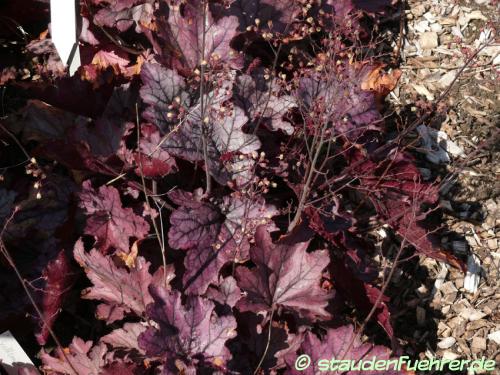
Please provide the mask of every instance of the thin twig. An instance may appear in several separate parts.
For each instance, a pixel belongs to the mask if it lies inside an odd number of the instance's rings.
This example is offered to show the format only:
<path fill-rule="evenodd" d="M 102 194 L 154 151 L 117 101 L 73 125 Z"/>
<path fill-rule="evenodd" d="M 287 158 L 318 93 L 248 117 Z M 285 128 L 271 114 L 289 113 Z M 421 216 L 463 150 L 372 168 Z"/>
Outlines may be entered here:
<path fill-rule="evenodd" d="M 138 105 L 136 102 L 136 115 L 137 137 L 137 146 L 139 154 L 139 166 L 140 174 L 142 185 L 143 192 L 145 196 L 145 202 L 148 207 L 149 211 L 152 212 L 152 209 L 149 200 L 149 194 L 147 189 L 144 175 L 140 146 L 141 137 L 140 136 L 140 125 Z M 165 289 L 168 283 L 167 274 L 167 268 L 166 257 L 165 244 L 163 232 L 163 223 L 161 223 L 162 227 L 161 235 L 155 218 L 151 214 L 151 219 L 156 236 L 158 242 L 161 250 L 163 266 L 163 279 Z M 159 208 L 160 221 L 162 221 L 161 209 L 163 206 L 160 207 Z M 154 191 L 152 192 L 156 194 L 158 192 Z"/>
<path fill-rule="evenodd" d="M 205 102 L 204 98 L 205 94 L 205 87 L 204 83 L 205 79 L 205 70 L 207 62 L 205 60 L 206 37 L 207 9 L 208 5 L 206 0 L 202 0 L 202 5 L 203 9 L 202 14 L 202 23 L 203 21 L 202 31 L 201 62 L 200 98 L 201 123 L 202 129 L 202 140 L 203 154 L 205 166 L 206 180 L 206 187 L 205 196 L 210 195 L 211 191 L 211 179 L 209 162 L 208 157 L 208 142 L 207 138 L 208 134 L 207 124 L 205 120 Z"/>
<path fill-rule="evenodd" d="M 125 44 L 119 37 L 115 37 L 108 32 L 105 28 L 98 24 L 94 22 L 94 23 L 103 33 L 111 42 L 124 51 L 130 53 L 134 55 L 141 55 L 146 51 L 144 50 L 138 50 L 131 47 Z M 90 6 L 87 1 L 88 0 L 84 0 L 91 19 L 94 19 L 94 14 L 91 7 Z M 115 22 L 119 22 L 121 20 L 119 20 Z"/>
<path fill-rule="evenodd" d="M 255 370 L 254 371 L 254 375 L 256 375 L 258 372 L 261 366 L 264 361 L 270 346 L 272 327 L 272 322 L 275 310 L 274 305 L 271 311 L 269 323 L 269 327 L 267 341 L 265 349 Z"/>
<path fill-rule="evenodd" d="M 24 291 L 30 301 L 36 312 L 43 324 L 47 329 L 50 335 L 56 344 L 58 348 L 64 359 L 75 373 L 75 374 L 79 374 L 75 368 L 69 359 L 61 343 L 55 333 L 51 327 L 45 319 L 42 312 L 36 303 L 31 293 L 27 287 L 24 280 L 17 267 L 14 261 L 4 243 L 2 238 L 0 238 L 0 252 L 5 258 L 15 273 L 17 278 L 21 284 Z"/>
<path fill-rule="evenodd" d="M 483 49 L 487 47 L 490 43 L 488 42 L 479 47 L 465 63 L 457 73 L 455 77 L 445 90 L 432 104 L 432 110 L 427 113 L 410 124 L 407 128 L 400 132 L 396 138 L 391 140 L 374 150 L 371 155 L 375 158 L 380 156 L 389 149 L 402 141 L 402 139 L 415 129 L 419 125 L 433 117 L 433 114 L 439 104 L 450 94 L 452 89 L 464 71 L 475 59 Z M 349 165 L 343 172 L 343 178 L 349 178 L 351 172 L 357 167 L 364 163 L 366 159 L 361 159 Z M 332 179 L 329 179 L 318 188 L 322 190 L 332 183 Z M 336 182 L 340 177 L 335 177 Z"/>
<path fill-rule="evenodd" d="M 314 157 L 312 161 L 309 165 L 308 172 L 305 184 L 302 191 L 297 210 L 293 219 L 288 228 L 288 232 L 291 232 L 293 230 L 300 220 L 306 201 L 308 197 L 311 186 L 311 182 L 316 172 L 316 164 L 318 160 L 323 145 L 323 141 L 326 125 L 324 125 L 321 131 L 320 139 L 317 144 L 314 144 L 312 148 L 316 148 Z"/>
<path fill-rule="evenodd" d="M 402 49 L 403 40 L 405 39 L 405 16 L 406 0 L 401 0 L 400 3 L 400 16 L 399 35 L 396 47 L 394 50 L 393 61 L 398 62 L 400 58 L 400 53 Z"/>
<path fill-rule="evenodd" d="M 31 157 L 19 140 L 16 137 L 16 136 L 12 133 L 0 123 L 0 128 L 15 142 L 26 157 L 26 161 L 25 162 L 29 161 L 31 158 Z"/>

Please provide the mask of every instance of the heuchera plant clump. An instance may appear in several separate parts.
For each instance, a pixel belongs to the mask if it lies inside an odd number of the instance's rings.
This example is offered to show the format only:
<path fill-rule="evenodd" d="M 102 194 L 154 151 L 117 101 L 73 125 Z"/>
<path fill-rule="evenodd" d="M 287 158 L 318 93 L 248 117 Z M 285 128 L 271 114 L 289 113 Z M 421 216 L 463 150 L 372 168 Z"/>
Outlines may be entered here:
<path fill-rule="evenodd" d="M 362 342 L 352 322 L 370 314 L 389 340 L 394 337 L 390 302 L 379 282 L 380 264 L 374 261 L 377 249 L 369 232 L 383 225 L 398 235 L 402 249 L 460 266 L 462 262 L 439 248 L 433 237 L 435 229 L 426 219 L 438 203 L 438 188 L 423 179 L 412 156 L 402 148 L 397 133 L 388 130 L 382 113 L 384 97 L 394 88 L 400 72 L 388 69 L 373 56 L 371 27 L 380 15 L 394 10 L 390 1 L 328 0 L 82 0 L 81 5 L 80 45 L 82 64 L 75 76 L 69 77 L 46 32 L 26 45 L 27 53 L 36 57 L 30 68 L 39 80 L 22 83 L 12 70 L 4 70 L 1 83 L 15 86 L 29 101 L 2 118 L 2 168 L 23 161 L 23 149 L 29 161 L 6 172 L 0 190 L 0 219 L 3 252 L 8 248 L 24 279 L 35 280 L 29 286 L 43 315 L 37 318 L 41 365 L 46 374 L 295 374 L 294 361 L 301 354 L 309 354 L 313 361 L 323 358 L 390 358 L 390 348 Z M 29 305 L 11 271 L 0 274 L 2 317 L 24 310 Z M 79 338 L 64 313 L 87 319 L 94 328 Z M 314 364 L 303 373 L 317 374 Z M 59 343 L 53 339 L 64 332 Z"/>

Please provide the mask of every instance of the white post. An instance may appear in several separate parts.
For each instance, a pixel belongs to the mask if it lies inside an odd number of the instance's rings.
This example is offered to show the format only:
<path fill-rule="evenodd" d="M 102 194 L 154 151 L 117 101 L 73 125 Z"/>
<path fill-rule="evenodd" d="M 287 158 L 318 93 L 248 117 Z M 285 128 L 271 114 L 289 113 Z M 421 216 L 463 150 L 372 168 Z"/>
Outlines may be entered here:
<path fill-rule="evenodd" d="M 75 0 L 50 0 L 51 22 L 51 32 L 52 40 L 63 63 L 67 66 L 69 66 L 69 74 L 72 76 L 81 64 L 77 33 L 77 19 L 76 4 Z"/>

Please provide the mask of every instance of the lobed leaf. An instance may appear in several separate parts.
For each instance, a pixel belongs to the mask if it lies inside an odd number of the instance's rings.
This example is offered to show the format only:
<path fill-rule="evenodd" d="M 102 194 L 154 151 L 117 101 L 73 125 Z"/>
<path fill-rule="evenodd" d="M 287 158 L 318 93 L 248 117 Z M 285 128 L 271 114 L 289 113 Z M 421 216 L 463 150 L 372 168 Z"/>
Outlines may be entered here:
<path fill-rule="evenodd" d="M 83 184 L 81 193 L 79 194 L 80 202 L 80 206 L 84 209 L 87 216 L 87 221 L 85 229 L 85 233 L 93 236 L 97 239 L 96 245 L 100 251 L 105 252 L 111 248 L 128 254 L 130 248 L 129 242 L 131 238 L 142 239 L 149 233 L 149 224 L 141 217 L 135 214 L 131 208 L 123 208 L 121 202 L 118 190 L 111 186 L 101 186 L 96 192 L 92 187 L 90 181 L 86 180 Z"/>
<path fill-rule="evenodd" d="M 132 313 L 138 316 L 142 316 L 145 312 L 146 306 L 152 302 L 152 298 L 147 288 L 152 284 L 153 277 L 148 271 L 150 264 L 141 257 L 137 257 L 134 267 L 129 272 L 124 268 L 116 266 L 111 258 L 101 254 L 98 250 L 92 249 L 89 254 L 84 251 L 83 244 L 80 239 L 75 245 L 74 254 L 76 260 L 84 269 L 93 286 L 85 290 L 82 298 L 99 300 L 110 307 L 118 309 L 124 313 Z M 115 319 L 110 319 L 109 323 Z"/>
<path fill-rule="evenodd" d="M 78 337 L 74 337 L 67 351 L 63 354 L 60 348 L 56 349 L 56 357 L 51 356 L 42 349 L 40 356 L 45 373 L 50 374 L 65 374 L 70 375 L 93 374 L 100 374 L 106 363 L 106 357 L 107 350 L 106 346 L 102 344 L 92 347 L 92 341 L 84 341 Z"/>
<path fill-rule="evenodd" d="M 264 74 L 257 74 L 253 77 L 245 74 L 238 77 L 235 86 L 235 98 L 238 105 L 245 110 L 246 115 L 252 122 L 260 118 L 272 131 L 280 130 L 289 135 L 293 134 L 294 128 L 288 121 L 283 120 L 283 116 L 291 109 L 296 107 L 296 101 L 291 95 L 280 95 L 277 87 L 270 88 L 265 83 Z"/>
<path fill-rule="evenodd" d="M 199 297 L 189 297 L 184 306 L 181 301 L 181 294 L 176 291 L 168 291 L 163 288 L 154 286 L 149 289 L 155 303 L 150 304 L 147 309 L 148 317 L 157 323 L 157 328 L 151 327 L 139 336 L 139 346 L 145 350 L 147 355 L 154 356 L 161 356 L 165 358 L 166 367 L 175 367 L 175 362 L 177 358 L 188 364 L 198 361 L 206 365 L 216 367 L 223 366 L 231 357 L 229 350 L 225 345 L 226 341 L 236 336 L 236 322 L 233 316 L 216 316 L 214 310 L 215 305 L 209 300 Z"/>
<path fill-rule="evenodd" d="M 228 197 L 217 206 L 211 203 L 196 201 L 191 195 L 184 193 L 175 192 L 170 195 L 175 202 L 183 204 L 170 216 L 171 227 L 169 231 L 169 245 L 174 248 L 188 250 L 184 262 L 186 270 L 183 279 L 186 291 L 190 293 L 203 294 L 210 284 L 217 281 L 219 272 L 222 266 L 230 261 L 241 262 L 248 258 L 249 240 L 247 233 L 253 233 L 257 225 L 268 222 L 276 213 L 274 207 L 266 205 L 264 201 L 254 201 L 236 196 Z"/>
<path fill-rule="evenodd" d="M 244 267 L 238 267 L 236 274 L 239 287 L 247 294 L 236 306 L 242 311 L 251 311 L 255 312 L 270 311 L 280 306 L 294 310 L 304 316 L 325 319 L 329 318 L 329 314 L 325 309 L 332 295 L 321 288 L 320 284 L 323 269 L 327 267 L 330 260 L 326 250 L 320 250 L 309 253 L 305 252 L 310 242 L 303 242 L 292 245 L 278 243 L 274 245 L 265 226 L 259 226 L 255 235 L 256 246 L 250 250 L 250 258 L 256 264 L 256 268 L 251 270 Z"/>
<path fill-rule="evenodd" d="M 76 280 L 76 275 L 70 262 L 64 251 L 60 251 L 57 258 L 48 263 L 43 272 L 43 276 L 46 280 L 46 284 L 43 291 L 42 303 L 43 321 L 40 322 L 41 327 L 36 334 L 37 341 L 41 345 L 45 345 L 49 336 L 49 331 L 52 327 L 61 309 L 64 300 L 66 296 L 70 291 Z"/>
<path fill-rule="evenodd" d="M 237 35 L 238 19 L 232 16 L 225 17 L 215 20 L 208 8 L 204 10 L 201 2 L 193 0 L 189 0 L 184 2 L 182 6 L 174 6 L 170 8 L 168 19 L 168 31 L 164 29 L 163 33 L 170 41 L 181 63 L 192 69 L 200 65 L 202 61 L 224 62 L 229 64 L 233 68 L 237 69 L 242 68 L 242 59 L 230 46 L 231 40 Z"/>

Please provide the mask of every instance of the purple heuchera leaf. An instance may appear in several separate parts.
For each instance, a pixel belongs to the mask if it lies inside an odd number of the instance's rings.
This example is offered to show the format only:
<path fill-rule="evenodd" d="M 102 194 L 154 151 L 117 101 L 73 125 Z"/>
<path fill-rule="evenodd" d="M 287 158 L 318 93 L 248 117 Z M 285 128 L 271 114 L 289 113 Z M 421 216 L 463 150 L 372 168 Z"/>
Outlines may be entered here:
<path fill-rule="evenodd" d="M 171 225 L 168 236 L 169 245 L 173 248 L 187 250 L 193 247 L 211 245 L 219 232 L 223 219 L 221 212 L 212 204 L 205 202 L 198 202 L 194 200 L 188 205 L 184 205 L 175 210 L 170 217 L 170 221 Z"/>
<path fill-rule="evenodd" d="M 146 373 L 144 368 L 139 369 L 138 365 L 127 358 L 114 358 L 114 352 L 109 352 L 106 346 L 103 342 L 92 347 L 92 341 L 84 341 L 78 337 L 74 337 L 68 349 L 64 349 L 64 354 L 58 347 L 55 351 L 56 357 L 50 355 L 42 349 L 40 356 L 42 361 L 44 374 L 51 375 L 114 375 L 133 375 L 139 373 Z"/>
<path fill-rule="evenodd" d="M 99 251 L 93 249 L 88 253 L 84 252 L 83 244 L 80 239 L 75 245 L 74 254 L 75 259 L 84 269 L 93 286 L 87 289 L 83 293 L 83 298 L 99 300 L 111 307 L 116 307 L 126 313 L 133 313 L 139 316 L 143 316 L 146 306 L 153 301 L 148 290 L 149 285 L 152 283 L 153 277 L 148 270 L 150 264 L 141 257 L 137 257 L 135 265 L 130 271 L 115 265 L 111 257 L 102 255 Z"/>
<path fill-rule="evenodd" d="M 174 118 L 169 117 L 168 114 L 174 114 L 174 108 L 180 106 L 190 106 L 189 96 L 186 91 L 186 84 L 183 78 L 175 70 L 167 69 L 159 64 L 145 63 L 141 70 L 141 77 L 143 84 L 140 90 L 140 94 L 143 101 L 149 105 L 143 114 L 144 118 L 158 126 L 164 132 L 169 131 L 171 127 L 175 125 Z"/>
<path fill-rule="evenodd" d="M 172 366 L 176 359 L 180 359 L 192 365 L 199 361 L 205 366 L 221 367 L 231 358 L 229 350 L 225 345 L 226 341 L 236 336 L 236 322 L 233 316 L 217 316 L 214 311 L 215 303 L 200 297 L 189 297 L 183 306 L 180 293 L 176 291 L 168 291 L 161 287 L 151 286 L 149 291 L 155 301 L 147 307 L 147 316 L 157 323 L 157 328 L 150 327 L 139 336 L 139 346 L 144 349 L 149 356 L 161 356 L 165 359 L 167 368 Z"/>
<path fill-rule="evenodd" d="M 69 346 L 68 350 L 64 355 L 58 347 L 56 350 L 56 357 L 51 356 L 42 349 L 40 356 L 43 364 L 44 372 L 48 374 L 64 374 L 71 375 L 94 374 L 100 374 L 102 369 L 106 363 L 106 357 L 107 349 L 105 344 L 100 344 L 96 346 L 92 347 L 92 341 L 84 341 L 78 337 L 74 337 L 72 342 Z"/>
<path fill-rule="evenodd" d="M 264 83 L 265 81 L 263 74 L 258 74 L 254 77 L 245 74 L 238 77 L 235 85 L 237 102 L 243 109 L 252 122 L 259 118 L 264 119 L 263 123 L 267 125 L 272 130 L 281 130 L 290 136 L 294 132 L 294 127 L 288 122 L 283 120 L 283 116 L 292 108 L 296 107 L 295 100 L 292 96 L 279 94 L 279 88 L 276 87 L 270 90 Z"/>
<path fill-rule="evenodd" d="M 164 30 L 160 31 L 165 39 L 169 40 L 176 50 L 177 54 L 180 58 L 180 64 L 192 69 L 201 64 L 202 60 L 215 62 L 213 63 L 222 62 L 228 63 L 232 68 L 239 69 L 243 67 L 243 59 L 230 47 L 230 43 L 237 33 L 238 21 L 237 17 L 231 16 L 227 17 L 223 17 L 215 21 L 210 11 L 206 13 L 205 22 L 202 3 L 194 0 L 186 0 L 182 6 L 175 6 L 170 8 L 168 20 L 168 30 L 165 24 Z"/>
<path fill-rule="evenodd" d="M 242 109 L 235 107 L 231 110 L 227 110 L 223 113 L 214 104 L 210 109 L 207 122 L 202 118 L 199 105 L 195 105 L 187 116 L 186 123 L 161 146 L 171 154 L 192 162 L 204 162 L 203 143 L 203 133 L 205 128 L 207 142 L 208 166 L 205 166 L 218 183 L 225 185 L 233 180 L 240 180 L 246 181 L 251 177 L 245 177 L 249 172 L 249 168 L 243 168 L 237 163 L 225 163 L 223 159 L 226 154 L 249 154 L 259 149 L 261 144 L 255 135 L 243 133 L 242 127 L 249 122 Z"/>
<path fill-rule="evenodd" d="M 297 371 L 294 364 L 297 358 L 297 354 L 291 354 L 287 355 L 286 360 L 289 367 L 288 373 L 296 375 L 300 374 L 313 375 L 323 373 L 318 366 L 319 359 L 334 359 L 338 360 L 345 359 L 344 364 L 350 366 L 348 362 L 362 360 L 368 361 L 376 357 L 376 360 L 389 360 L 391 351 L 387 348 L 379 345 L 375 346 L 368 343 L 362 343 L 358 338 L 354 339 L 353 343 L 349 349 L 349 345 L 355 334 L 352 325 L 348 325 L 333 329 L 328 329 L 326 335 L 322 339 L 318 338 L 315 334 L 309 331 L 305 335 L 304 340 L 300 346 L 299 353 L 308 355 L 311 360 L 311 365 L 306 369 L 302 371 Z M 372 371 L 368 370 L 364 371 L 349 371 L 346 367 L 341 364 L 337 363 L 338 367 L 335 369 L 340 373 L 350 375 L 362 373 L 372 375 L 380 374 L 380 371 L 376 370 Z M 393 375 L 406 373 L 406 371 L 400 371 L 388 370 L 384 373 Z"/>
<path fill-rule="evenodd" d="M 158 64 L 145 64 L 141 75 L 144 85 L 141 91 L 141 96 L 145 103 L 149 105 L 143 115 L 148 120 L 158 126 L 161 131 L 170 134 L 161 147 L 169 154 L 193 162 L 205 162 L 205 158 L 203 146 L 203 136 L 204 132 L 207 139 L 207 166 L 211 174 L 220 184 L 226 184 L 234 180 L 243 183 L 251 178 L 250 167 L 255 163 L 250 157 L 243 163 L 235 157 L 230 157 L 228 161 L 223 160 L 227 155 L 250 154 L 260 148 L 260 142 L 255 135 L 244 133 L 243 128 L 249 121 L 240 107 L 228 108 L 224 103 L 231 98 L 233 89 L 232 82 L 234 78 L 232 74 L 220 76 L 222 86 L 211 91 L 204 96 L 206 110 L 203 117 L 200 100 L 191 103 L 189 96 L 185 91 L 185 81 L 177 72 L 165 68 Z"/>
<path fill-rule="evenodd" d="M 139 367 L 136 363 L 132 362 L 127 362 L 123 360 L 119 360 L 111 363 L 102 369 L 99 375 L 136 375 L 139 373 L 145 373 L 147 369 L 141 368 L 137 368 Z"/>
<path fill-rule="evenodd" d="M 234 260 L 238 254 L 238 250 L 231 239 L 220 244 L 216 244 L 209 246 L 197 246 L 188 250 L 184 261 L 186 269 L 183 279 L 186 293 L 195 294 L 203 294 L 211 283 L 216 283 L 220 269 L 227 263 Z"/>
<path fill-rule="evenodd" d="M 245 297 L 237 303 L 237 307 L 242 311 L 251 311 L 255 312 L 270 311 L 280 306 L 294 310 L 307 317 L 327 319 L 329 315 L 325 309 L 332 295 L 321 288 L 320 284 L 323 269 L 327 267 L 330 261 L 327 250 L 321 250 L 310 253 L 305 252 L 310 242 L 297 243 L 293 245 L 273 243 L 266 226 L 258 226 L 255 236 L 256 246 L 251 249 L 250 254 L 251 260 L 256 264 L 256 268 L 251 270 L 244 267 L 238 267 L 236 274 L 239 287 L 246 293 Z"/>
<path fill-rule="evenodd" d="M 93 46 L 95 46 L 99 45 L 99 41 L 98 41 L 93 33 L 89 28 L 90 24 L 90 21 L 85 17 L 81 17 L 81 32 L 79 37 L 80 41 L 87 43 Z"/>
<path fill-rule="evenodd" d="M 162 177 L 166 175 L 177 171 L 177 166 L 174 158 L 160 147 L 156 147 L 161 143 L 160 135 L 157 128 L 155 126 L 148 124 L 143 124 L 141 127 L 142 138 L 140 140 L 140 145 L 139 152 L 134 154 L 135 161 L 137 165 L 135 172 L 138 176 L 142 175 L 149 178 Z"/>
<path fill-rule="evenodd" d="M 381 116 L 376 106 L 376 98 L 373 92 L 366 91 L 361 89 L 361 79 L 370 68 L 368 64 L 360 69 L 344 61 L 337 69 L 335 73 L 330 75 L 331 79 L 326 80 L 316 72 L 300 79 L 297 94 L 301 101 L 299 105 L 303 113 L 310 113 L 316 111 L 324 116 L 324 121 L 328 121 L 335 134 L 342 135 L 352 141 L 356 141 L 366 130 L 375 130 L 380 131 L 380 127 L 377 123 L 381 121 Z"/>
<path fill-rule="evenodd" d="M 137 350 L 141 354 L 145 354 L 143 350 L 139 347 L 138 340 L 139 335 L 146 331 L 147 327 L 146 325 L 139 323 L 125 323 L 122 328 L 116 329 L 101 338 L 101 342 L 111 345 L 111 347 L 116 348 L 128 349 L 129 350 L 133 349 Z"/>
<path fill-rule="evenodd" d="M 218 287 L 210 287 L 207 291 L 207 297 L 221 304 L 226 305 L 232 308 L 236 305 L 237 301 L 242 297 L 241 291 L 237 285 L 236 280 L 231 276 L 227 277 L 218 283 Z"/>
<path fill-rule="evenodd" d="M 98 11 L 94 18 L 94 23 L 100 26 L 104 26 L 117 29 L 121 32 L 128 30 L 135 22 L 136 26 L 135 31 L 138 33 L 142 32 L 141 25 L 149 25 L 152 21 L 154 9 L 152 0 L 148 0 L 140 2 L 143 4 L 131 7 L 126 6 L 106 7 Z M 118 4 L 121 2 L 117 2 L 114 4 Z"/>
<path fill-rule="evenodd" d="M 102 252 L 106 252 L 108 249 L 113 248 L 124 253 L 129 253 L 129 242 L 130 238 L 142 239 L 149 233 L 149 224 L 141 217 L 135 214 L 131 208 L 123 208 L 121 202 L 118 190 L 111 186 L 102 186 L 96 191 L 92 188 L 90 180 L 86 180 L 83 184 L 81 193 L 79 194 L 80 200 L 80 205 L 85 211 L 88 217 L 85 229 L 85 233 L 93 236 L 97 239 L 96 245 Z"/>
<path fill-rule="evenodd" d="M 119 306 L 102 303 L 97 306 L 96 311 L 96 317 L 101 320 L 104 320 L 108 324 L 124 319 L 125 315 L 125 308 Z"/>
<path fill-rule="evenodd" d="M 43 292 L 42 307 L 44 322 L 40 322 L 41 326 L 40 330 L 36 335 L 37 340 L 40 345 L 45 345 L 49 335 L 49 331 L 56 319 L 60 310 L 64 298 L 74 284 L 76 274 L 73 272 L 72 267 L 64 251 L 61 251 L 56 258 L 47 265 L 43 273 L 43 277 L 47 280 Z"/>
<path fill-rule="evenodd" d="M 377 300 L 378 302 L 374 317 L 380 326 L 385 330 L 389 337 L 393 338 L 394 332 L 390 320 L 391 317 L 388 304 L 390 298 L 384 295 L 378 300 L 381 293 L 379 289 L 360 279 L 356 274 L 357 269 L 353 270 L 346 261 L 339 259 L 331 263 L 331 273 L 338 293 L 353 304 L 362 314 L 368 315 Z"/>
<path fill-rule="evenodd" d="M 186 269 L 183 279 L 188 292 L 203 295 L 210 283 L 217 281 L 219 271 L 224 264 L 230 261 L 241 262 L 247 260 L 249 247 L 248 236 L 242 232 L 252 233 L 259 224 L 267 223 L 276 213 L 275 207 L 266 205 L 264 201 L 254 201 L 236 196 L 227 197 L 218 205 L 207 202 L 200 202 L 191 197 L 191 201 L 187 200 L 189 194 L 184 192 L 174 192 L 169 195 L 174 202 L 183 204 L 170 217 L 171 227 L 169 231 L 169 245 L 174 248 L 188 250 L 184 262 Z"/>

